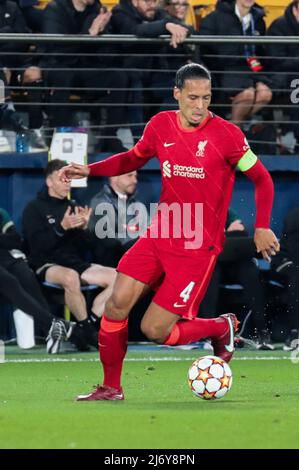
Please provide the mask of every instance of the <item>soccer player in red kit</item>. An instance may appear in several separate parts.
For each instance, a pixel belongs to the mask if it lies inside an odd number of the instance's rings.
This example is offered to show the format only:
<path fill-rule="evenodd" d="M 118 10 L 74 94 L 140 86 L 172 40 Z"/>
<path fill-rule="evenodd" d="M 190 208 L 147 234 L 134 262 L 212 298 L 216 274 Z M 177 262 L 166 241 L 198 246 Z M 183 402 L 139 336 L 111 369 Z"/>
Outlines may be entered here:
<path fill-rule="evenodd" d="M 250 149 L 244 135 L 237 126 L 211 113 L 208 108 L 211 100 L 211 78 L 208 70 L 198 64 L 190 63 L 177 70 L 174 95 L 179 105 L 179 111 L 165 111 L 154 116 L 147 125 L 139 142 L 129 151 L 115 155 L 103 161 L 88 165 L 72 164 L 61 170 L 61 178 L 77 178 L 89 176 L 114 176 L 138 169 L 153 157 L 159 158 L 162 175 L 162 192 L 156 216 L 147 231 L 123 257 L 117 268 L 118 273 L 113 292 L 106 305 L 99 334 L 99 352 L 104 371 L 104 383 L 87 395 L 78 396 L 76 400 L 124 400 L 124 395 L 121 385 L 121 370 L 127 347 L 128 315 L 135 303 L 152 288 L 156 293 L 141 322 L 141 330 L 151 340 L 161 344 L 171 345 L 188 344 L 204 338 L 211 338 L 214 354 L 227 361 L 231 359 L 234 349 L 234 334 L 238 323 L 234 314 L 226 314 L 210 319 L 196 318 L 198 308 L 207 288 L 217 257 L 223 247 L 225 222 L 234 184 L 236 166 L 254 182 L 257 213 L 254 238 L 257 250 L 267 259 L 279 250 L 279 242 L 269 226 L 274 191 L 272 180 L 268 172 Z M 190 216 L 197 231 L 186 230 L 186 212 Z M 181 214 L 168 212 L 173 205 L 181 209 Z M 163 235 L 166 225 L 170 224 L 170 232 Z"/>

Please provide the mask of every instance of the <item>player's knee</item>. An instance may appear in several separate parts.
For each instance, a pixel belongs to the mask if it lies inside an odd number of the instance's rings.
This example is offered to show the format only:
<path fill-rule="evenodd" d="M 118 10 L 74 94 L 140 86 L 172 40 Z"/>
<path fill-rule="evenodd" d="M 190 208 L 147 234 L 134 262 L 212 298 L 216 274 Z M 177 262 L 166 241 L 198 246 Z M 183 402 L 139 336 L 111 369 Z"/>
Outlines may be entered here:
<path fill-rule="evenodd" d="M 167 336 L 165 332 L 163 327 L 162 329 L 160 325 L 150 324 L 146 322 L 142 322 L 141 325 L 141 330 L 142 332 L 149 340 L 159 344 L 163 344 Z"/>
<path fill-rule="evenodd" d="M 126 304 L 125 299 L 123 299 L 119 296 L 114 294 L 113 293 L 107 301 L 105 307 L 105 313 L 104 313 L 106 317 L 115 320 L 122 320 L 126 318 L 127 318 L 129 312 L 129 308 Z"/>

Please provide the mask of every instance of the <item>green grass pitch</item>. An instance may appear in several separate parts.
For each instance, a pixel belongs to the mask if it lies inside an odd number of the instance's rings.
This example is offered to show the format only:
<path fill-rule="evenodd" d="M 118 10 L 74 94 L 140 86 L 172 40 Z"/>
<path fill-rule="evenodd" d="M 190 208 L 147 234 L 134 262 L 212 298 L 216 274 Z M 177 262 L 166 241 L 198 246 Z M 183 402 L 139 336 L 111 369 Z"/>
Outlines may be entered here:
<path fill-rule="evenodd" d="M 158 449 L 251 448 L 299 448 L 299 364 L 292 363 L 288 354 L 281 351 L 270 352 L 238 351 L 231 363 L 234 383 L 231 390 L 222 400 L 204 401 L 194 396 L 188 388 L 186 377 L 188 368 L 193 360 L 208 353 L 201 350 L 173 350 L 161 348 L 135 349 L 129 351 L 124 367 L 123 382 L 126 398 L 125 402 L 75 402 L 74 398 L 77 394 L 90 392 L 92 385 L 101 382 L 101 371 L 96 353 L 75 354 L 71 353 L 52 357 L 44 354 L 43 348 L 21 354 L 15 347 L 6 347 L 6 362 L 0 364 L 0 449 L 14 448 L 79 449 L 85 448 L 106 449 Z"/>

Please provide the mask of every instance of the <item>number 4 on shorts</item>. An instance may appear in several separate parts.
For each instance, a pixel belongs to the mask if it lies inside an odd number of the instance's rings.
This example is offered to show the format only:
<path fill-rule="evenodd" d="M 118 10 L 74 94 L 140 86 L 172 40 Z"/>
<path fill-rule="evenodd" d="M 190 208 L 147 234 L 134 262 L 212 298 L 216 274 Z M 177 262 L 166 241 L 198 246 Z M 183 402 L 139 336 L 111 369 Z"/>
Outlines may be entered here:
<path fill-rule="evenodd" d="M 184 303 L 186 303 L 189 299 L 192 291 L 195 285 L 195 282 L 192 281 L 181 291 L 180 296 L 183 300 Z"/>

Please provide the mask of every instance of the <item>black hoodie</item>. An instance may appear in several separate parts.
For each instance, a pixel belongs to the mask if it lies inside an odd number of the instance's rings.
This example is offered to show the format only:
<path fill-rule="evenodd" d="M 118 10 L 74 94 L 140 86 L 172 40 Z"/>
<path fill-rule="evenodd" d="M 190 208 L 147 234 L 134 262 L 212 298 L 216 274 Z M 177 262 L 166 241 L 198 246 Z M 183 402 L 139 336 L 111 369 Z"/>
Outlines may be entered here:
<path fill-rule="evenodd" d="M 277 44 L 269 44 L 267 47 L 267 52 L 269 56 L 284 57 L 284 59 L 274 60 L 269 60 L 269 67 L 273 70 L 290 72 L 290 75 L 298 75 L 299 71 L 299 48 L 298 44 L 292 44 L 281 43 Z M 267 31 L 267 35 L 272 36 L 298 36 L 299 40 L 299 24 L 296 20 L 292 12 L 292 5 L 289 5 L 285 10 L 284 15 L 274 20 Z M 290 84 L 290 76 L 285 74 L 279 75 L 276 74 L 272 76 L 274 84 L 278 87 L 285 88 L 289 88 Z M 297 59 L 293 59 L 292 57 L 297 57 Z"/>
<path fill-rule="evenodd" d="M 215 10 L 204 18 L 201 24 L 199 31 L 199 35 L 217 35 L 226 36 L 243 35 L 243 31 L 241 21 L 235 13 L 235 1 L 225 0 L 218 0 Z M 211 70 L 225 70 L 229 69 L 238 70 L 246 68 L 250 71 L 249 65 L 247 65 L 244 45 L 235 43 L 217 44 L 212 44 L 200 46 L 203 58 Z M 254 22 L 255 35 L 264 35 L 266 30 L 264 19 L 265 13 L 263 8 L 256 4 L 250 9 Z M 227 55 L 231 57 L 204 58 L 204 54 Z M 256 55 L 259 56 L 263 54 L 263 48 L 256 46 Z M 235 55 L 243 56 L 240 58 L 233 57 Z"/>
<path fill-rule="evenodd" d="M 68 264 L 69 260 L 84 261 L 84 257 L 90 247 L 92 239 L 91 234 L 89 230 L 77 229 L 64 230 L 61 225 L 61 221 L 68 207 L 76 205 L 75 201 L 70 201 L 66 198 L 60 199 L 49 196 L 47 190 L 39 193 L 37 198 L 31 201 L 26 207 L 23 213 L 22 221 L 24 238 L 29 248 L 29 261 L 35 270 L 47 263 L 52 263 L 61 265 Z"/>

